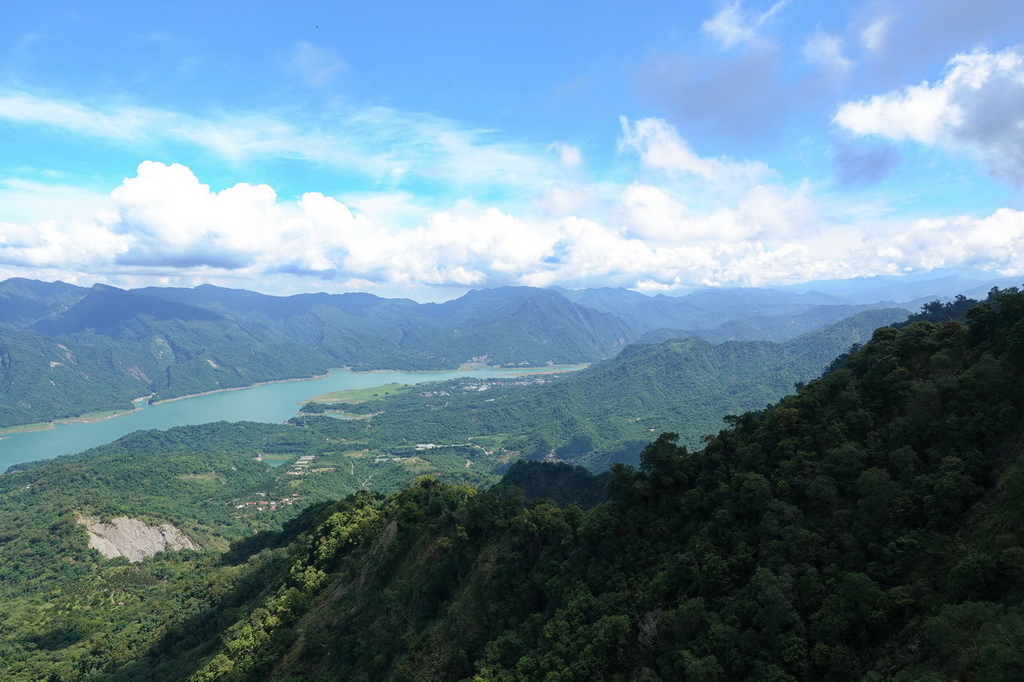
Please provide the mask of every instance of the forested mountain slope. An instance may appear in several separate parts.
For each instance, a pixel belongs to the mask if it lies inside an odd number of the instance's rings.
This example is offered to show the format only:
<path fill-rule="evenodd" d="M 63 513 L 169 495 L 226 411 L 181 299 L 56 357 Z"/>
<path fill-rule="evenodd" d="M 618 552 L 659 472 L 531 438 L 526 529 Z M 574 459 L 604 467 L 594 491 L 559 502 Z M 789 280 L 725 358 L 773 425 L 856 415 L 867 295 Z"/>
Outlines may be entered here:
<path fill-rule="evenodd" d="M 0 679 L 33 682 L 40 680 L 107 680 L 113 670 L 143 654 L 169 626 L 222 604 L 251 566 L 235 565 L 263 547 L 281 542 L 279 531 L 303 509 L 368 488 L 386 491 L 407 485 L 416 475 L 428 474 L 436 479 L 490 486 L 496 479 L 485 462 L 467 471 L 464 453 L 436 452 L 427 460 L 377 458 L 352 445 L 329 440 L 315 430 L 283 425 L 223 422 L 157 431 L 140 431 L 93 450 L 48 461 L 16 465 L 11 472 L 0 476 L 0 663 Z M 82 521 L 88 517 L 106 521 L 123 516 L 154 526 L 171 524 L 200 547 L 200 551 L 164 552 L 138 563 L 104 558 L 89 547 Z M 300 455 L 312 463 L 298 464 Z M 174 680 L 154 675 L 151 680 Z"/>
<path fill-rule="evenodd" d="M 0 324 L 0 427 L 72 417 L 89 412 L 130 408 L 132 399 L 148 394 L 147 385 L 127 372 L 115 368 L 114 349 L 91 346 L 77 346 L 73 349 L 55 340 L 5 324 Z"/>
<path fill-rule="evenodd" d="M 261 329 L 204 309 L 97 285 L 69 306 L 58 308 L 26 328 L 0 326 L 0 393 L 3 397 L 0 427 L 76 416 L 93 411 L 130 408 L 132 399 L 144 396 L 165 399 L 212 390 L 251 385 L 259 382 L 324 373 L 332 364 L 326 354 L 313 351 L 279 333 Z"/>
<path fill-rule="evenodd" d="M 640 469 L 614 467 L 608 487 L 610 500 L 588 511 L 541 502 L 527 503 L 505 487 L 482 493 L 429 480 L 389 497 L 364 494 L 327 506 L 236 568 L 238 582 L 221 610 L 199 614 L 171 630 L 144 660 L 123 666 L 111 679 L 276 680 L 934 680 L 1018 680 L 1024 677 L 1024 507 L 1024 294 L 1004 290 L 970 313 L 968 324 L 916 322 L 901 330 L 885 328 L 832 372 L 767 410 L 740 415 L 695 454 L 663 434 L 643 452 Z"/>
<path fill-rule="evenodd" d="M 731 322 L 747 320 L 758 317 L 786 317 L 818 307 L 826 308 L 835 306 L 849 309 L 844 298 L 814 292 L 792 293 L 769 289 L 707 289 L 683 296 L 667 296 L 663 294 L 648 296 L 627 290 L 610 288 L 571 290 L 556 288 L 558 292 L 577 303 L 618 316 L 639 333 L 644 333 L 661 328 L 696 330 L 709 330 Z M 845 311 L 829 321 L 836 321 L 857 311 Z M 892 301 L 886 301 L 874 307 L 892 307 Z"/>
<path fill-rule="evenodd" d="M 508 287 L 476 291 L 442 304 L 421 304 L 405 299 L 387 299 L 364 293 L 275 296 L 205 285 L 192 289 L 152 287 L 129 291 L 102 285 L 86 287 L 13 278 L 0 283 L 0 355 L 10 360 L 0 366 L 0 396 L 7 405 L 0 413 L 0 428 L 114 409 L 127 409 L 134 398 L 151 395 L 157 400 L 266 381 L 307 377 L 341 365 L 359 370 L 455 368 L 466 362 L 510 366 L 587 363 L 609 358 L 646 331 L 672 327 L 716 341 L 731 339 L 784 339 L 827 324 L 863 308 L 880 308 L 882 304 L 855 306 L 834 303 L 836 298 L 814 292 L 797 294 L 755 289 L 700 292 L 686 297 L 647 296 L 622 290 L 567 290 Z"/>
<path fill-rule="evenodd" d="M 29 325 L 53 313 L 66 309 L 78 301 L 87 293 L 86 289 L 61 282 L 50 283 L 21 278 L 11 278 L 0 282 L 0 323 L 16 325 Z"/>
<path fill-rule="evenodd" d="M 139 291 L 157 297 L 205 307 L 295 336 L 310 346 L 327 351 L 337 362 L 360 369 L 403 369 L 452 368 L 469 361 L 503 364 L 541 365 L 589 361 L 611 356 L 636 335 L 615 317 L 578 306 L 552 291 L 525 287 L 511 287 L 473 291 L 457 299 L 438 304 L 419 304 L 406 299 L 385 299 L 369 294 L 304 294 L 288 297 L 276 297 L 203 285 L 194 289 L 147 288 Z"/>
<path fill-rule="evenodd" d="M 684 330 L 661 328 L 646 332 L 636 341 L 642 343 L 655 343 L 669 339 L 689 336 L 698 337 L 714 343 L 735 340 L 741 341 L 760 340 L 783 342 L 851 317 L 861 312 L 876 310 L 903 310 L 906 316 L 912 311 L 904 307 L 879 308 L 878 304 L 860 305 L 820 305 L 796 313 L 773 316 L 758 315 L 725 322 L 713 328 Z"/>
<path fill-rule="evenodd" d="M 574 373 L 556 377 L 548 384 L 506 387 L 507 381 L 478 382 L 477 390 L 465 390 L 464 381 L 446 382 L 440 385 L 422 385 L 415 390 L 359 405 L 332 405 L 368 419 L 333 421 L 333 431 L 338 437 L 364 439 L 373 447 L 397 448 L 404 444 L 478 442 L 540 460 L 551 455 L 601 470 L 614 461 L 633 461 L 652 434 L 667 430 L 679 432 L 691 447 L 722 426 L 722 416 L 762 407 L 791 391 L 795 383 L 816 378 L 836 356 L 868 338 L 877 327 L 906 318 L 902 308 L 864 312 L 849 319 L 784 343 L 732 341 L 716 345 L 698 338 L 675 339 L 658 344 L 629 346 L 614 358 Z M 324 421 L 325 417 L 296 418 L 297 423 Z"/>
<path fill-rule="evenodd" d="M 343 365 L 359 369 L 452 369 L 468 361 L 496 365 L 535 365 L 588 362 L 612 356 L 635 334 L 614 316 L 579 306 L 551 291 L 523 288 L 478 292 L 445 304 L 421 305 L 405 299 L 385 299 L 367 294 L 272 296 L 208 286 L 191 289 L 147 288 L 130 292 L 99 284 L 89 289 L 58 283 L 8 280 L 0 284 L 0 392 L 0 427 L 71 417 L 95 411 L 129 408 L 132 399 L 147 395 L 156 400 L 274 380 L 312 376 Z"/>

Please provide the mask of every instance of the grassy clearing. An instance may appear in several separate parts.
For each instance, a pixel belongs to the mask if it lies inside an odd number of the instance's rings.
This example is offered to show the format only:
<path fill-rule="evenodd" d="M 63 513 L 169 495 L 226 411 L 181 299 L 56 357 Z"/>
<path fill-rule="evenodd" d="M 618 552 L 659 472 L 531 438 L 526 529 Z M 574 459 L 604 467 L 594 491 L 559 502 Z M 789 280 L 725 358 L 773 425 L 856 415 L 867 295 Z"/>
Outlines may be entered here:
<path fill-rule="evenodd" d="M 394 382 L 382 386 L 363 388 L 348 389 L 324 394 L 313 397 L 309 402 L 326 403 L 343 402 L 353 404 L 395 395 L 409 391 L 414 385 Z"/>
<path fill-rule="evenodd" d="M 282 462 L 294 459 L 297 457 L 295 454 L 271 454 L 261 453 L 260 457 L 263 461 L 267 461 Z"/>

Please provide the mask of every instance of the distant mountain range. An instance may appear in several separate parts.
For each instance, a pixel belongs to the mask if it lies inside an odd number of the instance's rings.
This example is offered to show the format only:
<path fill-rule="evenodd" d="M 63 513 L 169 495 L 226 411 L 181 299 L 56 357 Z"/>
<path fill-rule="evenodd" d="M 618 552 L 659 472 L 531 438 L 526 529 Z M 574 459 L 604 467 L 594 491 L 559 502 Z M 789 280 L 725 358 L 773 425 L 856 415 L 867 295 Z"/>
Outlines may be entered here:
<path fill-rule="evenodd" d="M 681 297 L 649 296 L 622 289 L 544 289 L 513 287 L 474 291 L 449 302 L 421 304 L 407 299 L 388 299 L 365 293 L 305 294 L 283 297 L 205 285 L 190 289 L 150 287 L 128 291 L 98 284 L 90 288 L 15 278 L 0 283 L 0 427 L 55 420 L 97 411 L 129 408 L 133 398 L 149 396 L 156 400 L 274 380 L 312 376 L 342 365 L 362 370 L 455 368 L 465 363 L 512 366 L 594 362 L 614 356 L 629 343 L 689 336 L 711 341 L 750 340 L 784 341 L 866 310 L 897 307 L 891 299 L 868 302 L 834 293 L 780 289 L 705 290 Z M 960 280 L 939 280 L 930 298 L 947 298 L 957 291 L 944 288 Z M 913 282 L 914 297 L 927 289 L 926 283 Z M 894 283 L 883 290 L 895 296 Z"/>

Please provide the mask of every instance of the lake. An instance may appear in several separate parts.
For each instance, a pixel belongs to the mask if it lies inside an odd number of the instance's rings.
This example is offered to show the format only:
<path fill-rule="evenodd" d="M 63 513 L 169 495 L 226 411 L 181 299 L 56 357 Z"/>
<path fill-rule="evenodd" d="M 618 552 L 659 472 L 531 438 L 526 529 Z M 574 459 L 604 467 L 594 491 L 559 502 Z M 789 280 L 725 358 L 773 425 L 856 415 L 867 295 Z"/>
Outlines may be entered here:
<path fill-rule="evenodd" d="M 345 389 L 374 387 L 392 383 L 410 384 L 445 380 L 460 377 L 491 378 L 576 369 L 564 368 L 455 370 L 418 372 L 387 371 L 358 373 L 345 370 L 335 370 L 322 378 L 274 383 L 242 389 L 224 391 L 153 405 L 140 404 L 138 411 L 99 421 L 56 424 L 53 429 L 11 434 L 0 439 L 0 473 L 13 464 L 56 457 L 61 455 L 75 453 L 113 441 L 133 431 L 148 429 L 168 429 L 176 426 L 223 421 L 250 421 L 280 423 L 296 415 L 301 405 L 314 396 Z"/>

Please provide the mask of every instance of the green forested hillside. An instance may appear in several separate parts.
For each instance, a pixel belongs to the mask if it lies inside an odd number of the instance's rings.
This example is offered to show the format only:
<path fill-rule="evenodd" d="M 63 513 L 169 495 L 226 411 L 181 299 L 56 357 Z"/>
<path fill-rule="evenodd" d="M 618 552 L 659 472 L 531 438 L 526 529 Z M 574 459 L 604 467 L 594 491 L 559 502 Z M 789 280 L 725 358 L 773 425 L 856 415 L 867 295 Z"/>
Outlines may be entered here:
<path fill-rule="evenodd" d="M 660 328 L 647 332 L 637 339 L 637 343 L 656 343 L 672 338 L 694 336 L 716 343 L 733 340 L 743 341 L 760 340 L 784 342 L 801 335 L 854 316 L 858 313 L 880 309 L 877 305 L 820 305 L 796 313 L 772 316 L 757 315 L 728 321 L 712 328 L 685 330 Z M 910 311 L 900 307 L 904 315 L 909 315 Z M 895 312 L 896 308 L 889 308 Z"/>
<path fill-rule="evenodd" d="M 553 292 L 526 288 L 480 292 L 443 304 L 424 306 L 408 300 L 391 300 L 365 294 L 310 294 L 284 298 L 207 286 L 190 289 L 148 289 L 131 292 L 96 284 L 92 289 L 22 280 L 0 282 L 0 427 L 46 421 L 113 409 L 129 409 L 132 399 L 147 395 L 157 400 L 274 380 L 311 376 L 342 365 L 360 369 L 423 369 L 454 368 L 468 361 L 502 366 L 593 361 L 614 355 L 633 334 L 617 318 L 573 304 Z"/>
<path fill-rule="evenodd" d="M 479 467 L 467 471 L 464 453 L 437 452 L 429 459 L 379 458 L 311 430 L 285 425 L 224 422 L 159 431 L 138 431 L 106 446 L 55 460 L 18 465 L 0 478 L 0 666 L 0 680 L 104 680 L 117 667 L 145 653 L 169 626 L 225 603 L 251 567 L 233 565 L 266 544 L 281 543 L 279 532 L 304 509 L 368 488 L 385 491 L 406 485 L 416 475 L 428 474 L 437 479 L 489 485 L 498 478 L 489 472 L 499 463 L 479 461 Z M 170 522 L 202 547 L 202 551 L 167 552 L 133 565 L 122 559 L 103 559 L 87 546 L 86 531 L 76 522 L 85 516 L 106 519 L 125 516 L 155 525 Z M 310 465 L 296 465 L 299 456 L 313 456 Z"/>
<path fill-rule="evenodd" d="M 71 417 L 95 411 L 130 408 L 132 399 L 148 395 L 156 400 L 292 377 L 309 376 L 326 371 L 332 364 L 326 355 L 315 353 L 280 334 L 270 333 L 199 308 L 169 302 L 98 285 L 68 308 L 54 312 L 27 328 L 0 327 L 0 405 L 0 427 Z"/>
<path fill-rule="evenodd" d="M 371 418 L 333 423 L 333 432 L 340 437 L 365 439 L 369 446 L 386 449 L 421 443 L 449 444 L 471 442 L 515 452 L 537 460 L 553 455 L 603 470 L 613 461 L 635 461 L 645 442 L 661 431 L 677 431 L 691 447 L 700 443 L 703 436 L 722 427 L 722 416 L 762 407 L 791 391 L 795 383 L 817 377 L 836 356 L 869 337 L 874 328 L 906 317 L 901 309 L 863 312 L 849 319 L 782 344 L 767 342 L 728 342 L 716 345 L 698 338 L 675 339 L 658 344 L 629 346 L 614 358 L 576 373 L 553 377 L 544 385 L 515 386 L 507 380 L 469 382 L 455 381 L 423 386 L 396 396 L 355 405 L 333 406 Z M 325 417 L 297 418 L 298 423 L 324 421 Z"/>
<path fill-rule="evenodd" d="M 88 453 L 22 467 L 0 478 L 0 677 L 15 680 L 734 680 L 1018 680 L 1024 672 L 1024 507 L 1024 292 L 995 292 L 962 323 L 916 321 L 901 329 L 880 328 L 866 345 L 772 408 L 737 415 L 697 453 L 686 449 L 672 433 L 660 436 L 643 451 L 638 469 L 617 464 L 606 476 L 606 488 L 578 468 L 513 467 L 504 485 L 486 491 L 456 484 L 488 460 L 483 446 L 471 457 L 441 448 L 401 458 L 370 457 L 364 443 L 341 440 L 319 426 L 220 424 L 138 433 Z M 74 520 L 80 513 L 175 522 L 203 545 L 202 551 L 166 552 L 137 564 L 98 558 Z M 394 494 L 362 491 L 339 502 L 319 502 L 368 486 L 385 491 L 418 473 L 435 473 Z M 313 454 L 316 470 L 294 475 L 299 454 Z M 248 502 L 278 500 L 277 513 L 252 511 Z M 252 461 L 254 456 L 288 460 L 276 471 Z M 514 486 L 561 502 L 529 501 Z"/>
<path fill-rule="evenodd" d="M 109 347 L 77 346 L 73 350 L 57 341 L 8 325 L 0 324 L 0 428 L 10 426 L 72 417 L 91 412 L 130 409 L 132 399 L 149 393 L 145 384 L 117 367 L 117 349 Z"/>
<path fill-rule="evenodd" d="M 391 496 L 363 495 L 324 507 L 241 566 L 242 577 L 223 608 L 172 627 L 144 660 L 122 667 L 112 679 L 273 680 L 1019 680 L 1024 674 L 1024 419 L 1024 294 L 1005 290 L 968 314 L 968 324 L 916 322 L 900 330 L 884 328 L 835 370 L 766 410 L 739 415 L 700 452 L 691 452 L 666 433 L 644 449 L 639 470 L 617 465 L 610 474 L 609 500 L 589 510 L 526 500 L 504 486 L 485 493 L 428 479 Z"/>
<path fill-rule="evenodd" d="M 82 298 L 87 290 L 79 287 L 61 282 L 50 283 L 21 278 L 11 278 L 0 282 L 0 323 L 16 325 L 29 325 L 49 315 L 66 309 Z"/>
<path fill-rule="evenodd" d="M 275 296 L 205 285 L 192 289 L 149 287 L 129 292 L 100 284 L 89 288 L 11 278 L 0 285 L 0 390 L 0 428 L 129 407 L 132 399 L 145 395 L 157 400 L 266 381 L 305 377 L 336 367 L 413 370 L 454 368 L 466 363 L 512 366 L 587 363 L 609 358 L 646 331 L 687 323 L 696 335 L 711 339 L 783 339 L 832 322 L 859 309 L 818 294 L 786 294 L 764 290 L 703 292 L 682 298 L 652 297 L 620 290 L 574 291 L 513 286 L 472 292 L 441 304 L 421 304 L 405 299 L 387 299 L 364 293 Z"/>

